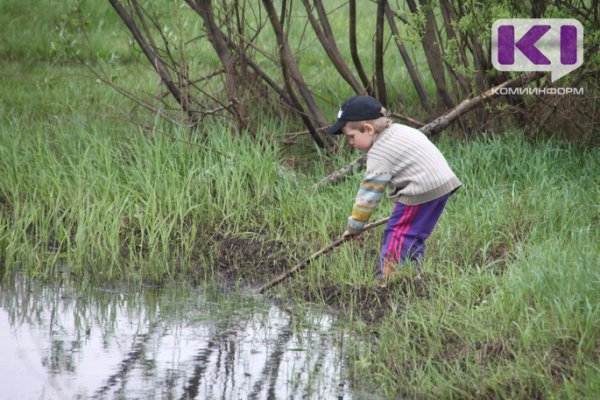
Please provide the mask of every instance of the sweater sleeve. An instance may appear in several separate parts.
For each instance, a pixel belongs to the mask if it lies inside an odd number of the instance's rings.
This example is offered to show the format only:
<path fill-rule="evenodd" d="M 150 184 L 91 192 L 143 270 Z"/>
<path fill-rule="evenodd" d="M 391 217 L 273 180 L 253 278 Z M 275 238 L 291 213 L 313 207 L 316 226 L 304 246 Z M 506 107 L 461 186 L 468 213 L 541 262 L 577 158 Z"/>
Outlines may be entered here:
<path fill-rule="evenodd" d="M 368 170 L 359 188 L 352 211 L 352 215 L 348 219 L 347 230 L 352 234 L 356 234 L 360 233 L 376 208 L 384 194 L 386 186 L 390 181 L 392 176 L 388 171 L 376 170 Z"/>

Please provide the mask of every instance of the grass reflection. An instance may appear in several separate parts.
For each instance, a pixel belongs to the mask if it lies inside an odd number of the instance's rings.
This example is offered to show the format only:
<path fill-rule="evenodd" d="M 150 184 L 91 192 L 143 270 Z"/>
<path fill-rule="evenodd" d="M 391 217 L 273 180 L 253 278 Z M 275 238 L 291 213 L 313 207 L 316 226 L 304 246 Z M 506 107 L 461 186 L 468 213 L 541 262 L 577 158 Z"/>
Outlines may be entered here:
<path fill-rule="evenodd" d="M 287 309 L 244 296 L 226 296 L 214 291 L 176 287 L 129 292 L 124 288 L 84 288 L 57 282 L 42 284 L 18 278 L 3 281 L 0 293 L 0 352 L 6 356 L 0 373 L 9 378 L 16 374 L 35 371 L 39 377 L 26 386 L 8 383 L 6 393 L 9 397 L 42 398 L 46 397 L 107 399 L 112 398 L 228 399 L 247 398 L 251 399 L 325 397 L 351 398 L 344 368 L 344 356 L 339 338 L 345 334 L 335 325 L 333 317 L 303 308 Z"/>

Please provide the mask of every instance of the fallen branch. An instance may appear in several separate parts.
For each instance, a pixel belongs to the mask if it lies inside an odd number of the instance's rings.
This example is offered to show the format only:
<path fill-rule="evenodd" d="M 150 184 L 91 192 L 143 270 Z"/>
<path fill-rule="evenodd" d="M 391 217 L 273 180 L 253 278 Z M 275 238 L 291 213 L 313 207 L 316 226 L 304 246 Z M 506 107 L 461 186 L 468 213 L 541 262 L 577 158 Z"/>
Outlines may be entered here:
<path fill-rule="evenodd" d="M 407 122 L 416 127 L 422 127 L 426 125 L 427 124 L 419 120 L 394 112 L 395 113 L 391 113 L 391 116 L 397 119 Z"/>
<path fill-rule="evenodd" d="M 510 87 L 514 87 L 523 86 L 544 75 L 538 72 L 528 72 L 494 87 L 475 97 L 465 100 L 448 112 L 422 127 L 418 129 L 428 136 L 432 136 L 444 129 L 461 116 L 479 106 L 487 101 L 500 95 L 502 89 Z M 366 163 L 366 156 L 363 156 L 358 159 L 325 177 L 315 184 L 317 188 L 329 183 L 335 184 L 339 182 L 347 176 L 353 174 L 355 170 L 361 169 Z"/>
<path fill-rule="evenodd" d="M 287 278 L 308 265 L 312 261 L 336 247 L 353 238 L 351 235 L 347 237 L 340 237 L 327 246 L 322 248 L 310 256 L 299 263 L 294 267 L 289 270 L 282 273 L 270 281 L 270 282 L 253 291 L 259 294 L 272 287 L 280 283 Z M 389 221 L 389 217 L 378 220 L 365 226 L 363 232 L 370 230 Z"/>
<path fill-rule="evenodd" d="M 528 72 L 494 87 L 479 95 L 473 98 L 465 100 L 445 114 L 437 118 L 418 130 L 429 136 L 435 135 L 448 126 L 462 115 L 468 112 L 487 101 L 500 95 L 502 89 L 512 87 L 523 86 L 542 76 L 544 74 L 537 72 Z"/>

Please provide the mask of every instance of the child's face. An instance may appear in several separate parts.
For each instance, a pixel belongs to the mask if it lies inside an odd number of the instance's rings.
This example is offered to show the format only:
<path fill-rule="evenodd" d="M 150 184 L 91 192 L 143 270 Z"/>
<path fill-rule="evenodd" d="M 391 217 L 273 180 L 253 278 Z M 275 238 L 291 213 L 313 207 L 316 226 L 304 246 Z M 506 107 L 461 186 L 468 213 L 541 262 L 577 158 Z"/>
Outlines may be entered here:
<path fill-rule="evenodd" d="M 351 127 L 347 124 L 342 128 L 342 132 L 345 134 L 348 141 L 353 147 L 360 150 L 364 152 L 368 152 L 371 147 L 373 143 L 373 137 L 375 133 L 372 125 L 366 122 L 363 126 L 363 130 L 358 130 Z"/>

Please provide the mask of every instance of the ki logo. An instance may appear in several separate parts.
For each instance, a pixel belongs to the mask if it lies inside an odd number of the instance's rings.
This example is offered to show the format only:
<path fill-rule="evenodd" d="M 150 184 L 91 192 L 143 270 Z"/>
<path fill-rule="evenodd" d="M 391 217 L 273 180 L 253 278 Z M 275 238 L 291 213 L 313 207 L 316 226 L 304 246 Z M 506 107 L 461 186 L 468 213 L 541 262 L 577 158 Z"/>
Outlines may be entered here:
<path fill-rule="evenodd" d="M 492 25 L 492 63 L 495 69 L 502 71 L 550 71 L 552 82 L 578 68 L 583 62 L 583 26 L 576 19 L 499 19 Z"/>

